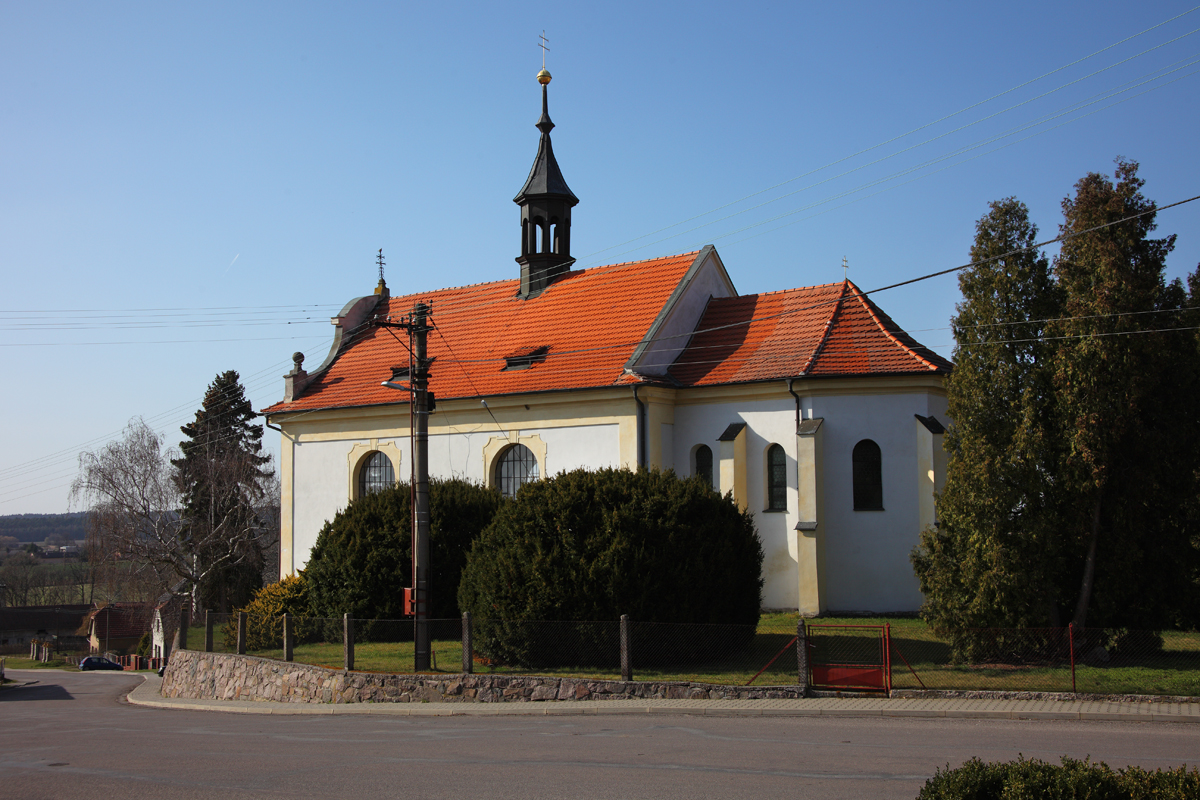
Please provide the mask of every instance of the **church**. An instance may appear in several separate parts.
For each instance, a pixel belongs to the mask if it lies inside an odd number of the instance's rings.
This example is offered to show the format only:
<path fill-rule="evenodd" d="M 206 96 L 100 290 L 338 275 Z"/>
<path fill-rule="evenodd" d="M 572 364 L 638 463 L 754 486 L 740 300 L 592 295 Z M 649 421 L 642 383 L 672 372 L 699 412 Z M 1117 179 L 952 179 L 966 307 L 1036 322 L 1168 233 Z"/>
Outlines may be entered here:
<path fill-rule="evenodd" d="M 912 339 L 850 281 L 741 296 L 716 248 L 582 270 L 571 270 L 571 215 L 578 202 L 552 153 L 547 72 L 541 70 L 540 144 L 528 179 L 514 199 L 519 208 L 520 246 L 512 275 L 493 282 L 392 297 L 382 276 L 373 293 L 348 301 L 337 317 L 330 352 L 316 369 L 306 370 L 300 352 L 285 380 L 284 398 L 261 412 L 281 434 L 281 577 L 303 568 L 323 524 L 357 497 L 408 477 L 409 395 L 383 384 L 406 379 L 407 344 L 382 322 L 407 316 L 419 302 L 429 307 L 430 387 L 437 401 L 429 422 L 429 474 L 477 481 L 513 496 L 525 482 L 580 468 L 651 467 L 700 476 L 753 514 L 764 551 L 763 607 L 803 613 L 916 611 L 923 599 L 908 559 L 921 530 L 934 522 L 934 497 L 944 481 L 946 463 L 942 445 L 947 404 L 943 381 L 953 364 Z"/>

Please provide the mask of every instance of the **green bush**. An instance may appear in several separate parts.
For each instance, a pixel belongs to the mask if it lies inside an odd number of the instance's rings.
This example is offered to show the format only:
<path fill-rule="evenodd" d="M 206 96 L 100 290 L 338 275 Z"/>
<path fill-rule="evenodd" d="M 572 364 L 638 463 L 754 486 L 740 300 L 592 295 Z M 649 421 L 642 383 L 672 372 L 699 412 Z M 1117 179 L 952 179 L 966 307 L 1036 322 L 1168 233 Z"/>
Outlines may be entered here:
<path fill-rule="evenodd" d="M 149 656 L 152 646 L 152 638 L 151 634 L 148 630 L 141 637 L 136 647 L 135 653 L 139 656 Z"/>
<path fill-rule="evenodd" d="M 918 800 L 1062 800 L 1078 798 L 1093 800 L 1193 800 L 1200 797 L 1200 772 L 1197 768 L 1147 771 L 1139 767 L 1130 767 L 1114 771 L 1102 762 L 1080 761 L 1063 756 L 1061 765 L 1020 757 L 1014 762 L 984 762 L 975 757 L 958 768 L 940 770 L 927 781 L 918 796 Z"/>
<path fill-rule="evenodd" d="M 681 480 L 672 471 L 604 469 L 596 471 L 579 470 L 525 485 L 512 503 L 506 504 L 471 549 L 459 589 L 459 606 L 478 619 L 476 641 L 495 658 L 535 666 L 554 660 L 545 648 L 580 652 L 580 642 L 547 641 L 545 647 L 535 643 L 535 629 L 512 623 L 528 620 L 616 621 L 623 613 L 640 622 L 745 624 L 751 636 L 761 609 L 763 551 L 750 514 L 740 511 L 730 496 L 722 497 L 697 479 Z M 528 638 L 513 635 L 517 630 L 530 630 Z M 596 642 L 606 654 L 612 648 Z"/>
<path fill-rule="evenodd" d="M 308 632 L 303 618 L 310 614 L 310 587 L 304 571 L 258 590 L 249 604 L 237 610 L 248 614 L 247 651 L 282 648 L 282 617 L 286 612 L 298 618 L 295 634 L 297 642 L 304 640 Z M 223 637 L 226 649 L 233 651 L 237 646 L 237 617 L 235 613 L 223 628 Z"/>
<path fill-rule="evenodd" d="M 309 583 L 313 614 L 325 617 L 339 617 L 346 613 L 357 619 L 398 619 L 403 617 L 403 589 L 411 586 L 411 521 L 409 484 L 401 484 L 394 488 L 368 495 L 351 503 L 320 531 L 305 571 Z M 432 603 L 429 616 L 433 619 L 459 617 L 457 599 L 459 580 L 472 541 L 488 526 L 504 498 L 496 491 L 467 481 L 431 479 L 430 484 Z"/>

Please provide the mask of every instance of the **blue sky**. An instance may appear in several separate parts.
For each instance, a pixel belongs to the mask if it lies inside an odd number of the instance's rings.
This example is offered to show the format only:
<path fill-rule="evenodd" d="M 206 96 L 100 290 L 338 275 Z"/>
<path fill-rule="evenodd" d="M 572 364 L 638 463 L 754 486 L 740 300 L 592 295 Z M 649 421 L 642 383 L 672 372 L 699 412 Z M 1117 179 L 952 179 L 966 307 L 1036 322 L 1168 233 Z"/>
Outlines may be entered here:
<path fill-rule="evenodd" d="M 963 263 L 987 201 L 1014 195 L 1027 203 L 1045 238 L 1056 235 L 1062 197 L 1089 171 L 1110 172 L 1118 154 L 1140 161 L 1147 196 L 1163 205 L 1200 193 L 1196 98 L 1200 80 L 1200 13 L 1189 3 L 653 3 L 549 4 L 534 13 L 516 4 L 280 3 L 114 4 L 2 2 L 0 6 L 0 351 L 7 383 L 0 396 L 0 514 L 65 511 L 78 451 L 102 444 L 136 414 L 176 441 L 217 371 L 238 369 L 257 408 L 277 400 L 295 349 L 317 363 L 329 346 L 329 315 L 375 285 L 374 252 L 383 247 L 393 294 L 517 276 L 518 210 L 512 202 L 537 151 L 539 32 L 547 30 L 555 154 L 577 196 L 571 246 L 582 267 L 688 251 L 713 242 L 742 294 L 841 280 L 844 256 L 852 280 L 867 290 Z M 918 339 L 948 356 L 953 342 L 946 326 L 960 295 L 953 275 L 880 294 L 875 300 Z M 1199 202 L 1160 213 L 1158 232 L 1179 234 L 1168 276 L 1183 276 L 1200 262 Z"/>

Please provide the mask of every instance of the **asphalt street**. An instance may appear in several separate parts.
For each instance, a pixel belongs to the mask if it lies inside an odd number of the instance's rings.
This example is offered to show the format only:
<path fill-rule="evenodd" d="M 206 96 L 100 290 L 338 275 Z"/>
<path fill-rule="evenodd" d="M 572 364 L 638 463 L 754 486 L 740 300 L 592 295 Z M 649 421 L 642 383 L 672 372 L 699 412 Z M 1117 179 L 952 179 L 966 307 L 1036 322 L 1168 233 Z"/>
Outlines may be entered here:
<path fill-rule="evenodd" d="M 1090 757 L 1117 766 L 1165 767 L 1200 761 L 1200 725 L 1141 722 L 884 718 L 639 716 L 495 717 L 271 716 L 143 708 L 122 701 L 142 677 L 126 674 L 46 671 L 9 672 L 9 677 L 39 683 L 0 691 L 0 798 L 16 800 L 89 796 L 176 798 L 240 797 L 473 798 L 913 798 L 934 770 L 979 756 L 985 759 Z"/>

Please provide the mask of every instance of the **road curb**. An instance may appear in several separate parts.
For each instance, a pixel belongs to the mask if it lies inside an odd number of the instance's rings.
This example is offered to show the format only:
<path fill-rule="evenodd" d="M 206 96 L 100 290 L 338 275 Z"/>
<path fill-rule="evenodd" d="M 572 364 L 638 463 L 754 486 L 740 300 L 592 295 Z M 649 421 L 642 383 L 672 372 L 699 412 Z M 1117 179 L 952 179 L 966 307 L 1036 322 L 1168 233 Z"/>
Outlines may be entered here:
<path fill-rule="evenodd" d="M 935 718 L 948 719 L 1080 721 L 1135 721 L 1153 723 L 1200 723 L 1200 705 L 1183 703 L 1173 714 L 1141 709 L 1144 704 L 1111 704 L 1128 709 L 1123 711 L 1053 710 L 1020 708 L 1023 701 L 981 700 L 973 702 L 1011 706 L 1007 708 L 962 708 L 972 700 L 957 699 L 954 708 L 912 707 L 916 704 L 944 704 L 944 700 L 907 700 L 903 706 L 888 708 L 890 701 L 880 700 L 871 707 L 836 707 L 841 703 L 854 701 L 831 699 L 789 701 L 790 707 L 767 706 L 772 701 L 743 701 L 736 706 L 721 705 L 721 701 L 664 701 L 656 703 L 629 701 L 582 701 L 567 703 L 466 703 L 293 704 L 276 702 L 167 699 L 160 696 L 161 678 L 148 673 L 142 683 L 129 692 L 127 699 L 131 705 L 155 709 L 288 716 L 391 716 L 424 717 L 668 715 L 736 718 L 823 717 L 829 718 L 874 717 L 905 719 Z"/>

